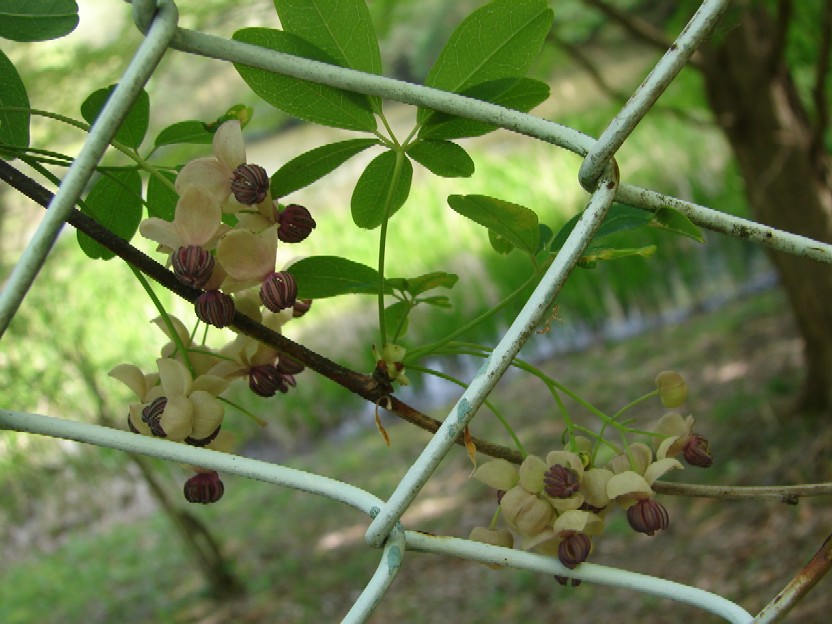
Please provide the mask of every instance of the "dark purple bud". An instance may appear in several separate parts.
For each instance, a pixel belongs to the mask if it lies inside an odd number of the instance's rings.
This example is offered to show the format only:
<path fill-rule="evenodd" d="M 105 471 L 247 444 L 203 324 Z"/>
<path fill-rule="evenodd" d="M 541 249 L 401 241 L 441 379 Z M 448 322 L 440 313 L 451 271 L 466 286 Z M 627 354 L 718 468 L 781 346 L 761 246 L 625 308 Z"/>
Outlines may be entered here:
<path fill-rule="evenodd" d="M 198 439 L 191 437 L 186 437 L 184 441 L 188 444 L 193 446 L 202 447 L 206 446 L 212 442 L 218 435 L 221 429 L 221 426 L 218 426 L 214 431 L 205 438 Z"/>
<path fill-rule="evenodd" d="M 294 359 L 287 356 L 281 356 L 278 361 L 276 367 L 284 375 L 296 375 L 303 371 L 305 368 L 304 364 Z"/>
<path fill-rule="evenodd" d="M 264 200 L 269 190 L 270 184 L 267 172 L 263 168 L 258 165 L 250 164 L 241 164 L 234 170 L 231 185 L 231 190 L 236 200 L 240 203 L 246 205 L 254 205 L 258 204 Z"/>
<path fill-rule="evenodd" d="M 211 290 L 203 293 L 196 298 L 195 305 L 195 311 L 198 318 L 208 324 L 221 328 L 230 324 L 233 320 L 235 312 L 235 305 L 232 297 L 218 290 Z"/>
<path fill-rule="evenodd" d="M 189 245 L 180 248 L 172 254 L 171 260 L 175 275 L 182 282 L 196 288 L 202 288 L 211 277 L 215 262 L 213 255 L 199 246 Z"/>
<path fill-rule="evenodd" d="M 274 396 L 279 390 L 282 394 L 288 392 L 288 387 L 283 376 L 274 365 L 259 365 L 251 368 L 249 372 L 249 386 L 252 391 L 260 396 L 267 397 Z"/>
<path fill-rule="evenodd" d="M 683 449 L 683 454 L 686 461 L 690 464 L 697 467 L 708 468 L 713 464 L 713 459 L 710 450 L 708 440 L 696 434 L 693 434 Z"/>
<path fill-rule="evenodd" d="M 628 522 L 635 531 L 651 536 L 657 531 L 665 529 L 669 526 L 669 516 L 667 510 L 659 503 L 651 498 L 646 498 L 640 500 L 627 509 Z"/>
<path fill-rule="evenodd" d="M 217 472 L 211 471 L 198 473 L 187 480 L 184 486 L 184 494 L 185 498 L 188 502 L 195 503 L 208 504 L 216 502 L 222 498 L 224 491 L 224 485 Z"/>
<path fill-rule="evenodd" d="M 167 404 L 167 397 L 159 397 L 143 408 L 141 419 L 150 429 L 153 435 L 159 437 L 168 437 L 160 424 L 161 417 Z"/>
<path fill-rule="evenodd" d="M 308 312 L 311 307 L 312 303 L 312 299 L 304 299 L 300 300 L 296 300 L 293 306 L 293 318 L 298 318 L 304 315 Z"/>
<path fill-rule="evenodd" d="M 308 209 L 303 206 L 296 204 L 289 204 L 278 216 L 278 239 L 287 243 L 298 243 L 308 237 L 311 232 L 316 226 L 316 222 L 312 217 Z"/>
<path fill-rule="evenodd" d="M 578 532 L 567 532 L 558 546 L 558 558 L 563 565 L 570 569 L 574 569 L 578 564 L 584 562 L 590 554 L 591 548 L 591 540 L 586 534 Z"/>
<path fill-rule="evenodd" d="M 282 310 L 293 306 L 297 296 L 297 287 L 295 279 L 289 272 L 283 271 L 271 273 L 262 283 L 260 291 L 260 298 L 264 305 L 270 310 L 274 312 L 278 312 Z"/>
<path fill-rule="evenodd" d="M 580 487 L 580 482 L 577 473 L 573 470 L 562 465 L 557 464 L 550 467 L 544 474 L 544 489 L 546 494 L 554 498 L 568 498 L 577 492 Z"/>

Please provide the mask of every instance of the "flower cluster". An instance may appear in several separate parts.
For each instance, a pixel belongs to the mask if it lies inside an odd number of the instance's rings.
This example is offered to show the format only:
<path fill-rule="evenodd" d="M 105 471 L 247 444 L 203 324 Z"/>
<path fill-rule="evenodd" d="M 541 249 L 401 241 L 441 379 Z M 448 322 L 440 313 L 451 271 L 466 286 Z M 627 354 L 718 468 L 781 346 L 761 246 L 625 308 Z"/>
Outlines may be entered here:
<path fill-rule="evenodd" d="M 218 327 L 231 325 L 237 310 L 278 332 L 286 322 L 307 312 L 312 301 L 297 299 L 297 286 L 290 272 L 276 269 L 277 242 L 296 243 L 305 239 L 317 225 L 307 209 L 295 203 L 282 207 L 272 199 L 269 176 L 262 167 L 247 162 L 240 121 L 230 120 L 219 126 L 213 140 L 213 157 L 199 158 L 186 164 L 174 180 L 179 197 L 172 222 L 151 216 L 140 224 L 140 233 L 158 244 L 158 250 L 168 255 L 168 262 L 178 279 L 189 286 L 205 290 L 195 301 L 195 313 L 202 322 Z M 226 406 L 220 395 L 238 378 L 246 379 L 251 390 L 264 398 L 286 392 L 296 384 L 295 376 L 304 369 L 302 364 L 247 336 L 239 335 L 218 351 L 192 342 L 192 335 L 181 321 L 169 315 L 155 321 L 170 339 L 156 362 L 156 372 L 146 374 L 132 364 L 120 364 L 109 373 L 130 388 L 138 399 L 129 407 L 128 428 L 136 433 L 219 450 L 228 450 L 233 442 L 221 430 Z M 189 502 L 210 503 L 220 499 L 225 487 L 216 472 L 194 467 L 196 474 L 185 484 L 184 493 Z M 236 223 L 233 227 L 223 222 L 223 214 L 232 216 L 225 220 Z"/>
<path fill-rule="evenodd" d="M 651 435 L 655 441 L 655 450 L 641 442 L 632 443 L 601 465 L 597 462 L 599 445 L 582 436 L 573 436 L 566 450 L 550 451 L 545 458 L 529 454 L 519 467 L 503 459 L 492 460 L 479 466 L 472 475 L 475 479 L 497 490 L 498 509 L 507 529 L 477 527 L 471 532 L 470 539 L 499 546 L 512 547 L 518 535 L 520 548 L 554 556 L 570 570 L 587 559 L 593 548 L 593 539 L 604 531 L 606 515 L 616 507 L 624 509 L 630 526 L 636 531 L 651 536 L 669 526 L 668 511 L 655 499 L 654 482 L 670 470 L 684 468 L 675 456 L 681 454 L 692 466 L 709 467 L 712 461 L 707 441 L 693 432 L 694 417 L 671 412 L 658 420 Z M 662 373 L 657 380 L 658 395 L 666 407 L 680 407 L 687 398 L 687 388 L 677 373 Z"/>

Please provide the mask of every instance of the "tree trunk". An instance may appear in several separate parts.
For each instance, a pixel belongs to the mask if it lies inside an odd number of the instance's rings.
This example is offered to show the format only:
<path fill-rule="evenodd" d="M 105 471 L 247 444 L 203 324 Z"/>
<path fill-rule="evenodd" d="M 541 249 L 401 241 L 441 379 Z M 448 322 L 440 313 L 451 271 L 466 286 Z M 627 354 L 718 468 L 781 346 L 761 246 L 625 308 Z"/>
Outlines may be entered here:
<path fill-rule="evenodd" d="M 744 179 L 749 203 L 756 220 L 771 226 L 832 244 L 832 161 L 800 100 L 783 56 L 784 20 L 772 17 L 756 2 L 752 6 L 741 13 L 737 24 L 703 50 L 706 91 L 712 109 L 732 148 Z M 815 413 L 828 410 L 832 404 L 832 266 L 778 252 L 771 252 L 770 256 L 778 272 L 805 344 L 805 378 L 800 408 Z"/>

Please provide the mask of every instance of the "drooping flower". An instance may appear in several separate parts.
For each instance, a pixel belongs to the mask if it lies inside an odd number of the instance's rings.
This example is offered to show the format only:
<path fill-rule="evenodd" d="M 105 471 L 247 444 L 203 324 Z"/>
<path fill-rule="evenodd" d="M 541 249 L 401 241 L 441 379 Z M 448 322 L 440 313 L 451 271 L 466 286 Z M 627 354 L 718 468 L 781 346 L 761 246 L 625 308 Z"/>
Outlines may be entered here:
<path fill-rule="evenodd" d="M 246 152 L 239 120 L 229 120 L 220 125 L 215 134 L 212 143 L 214 156 L 195 159 L 185 165 L 176 178 L 175 187 L 181 196 L 189 186 L 197 186 L 203 188 L 225 212 L 235 212 L 243 206 L 232 198 L 232 185 L 235 170 L 246 162 Z"/>
<path fill-rule="evenodd" d="M 234 290 L 260 283 L 275 271 L 277 239 L 274 227 L 256 233 L 242 229 L 236 229 L 229 232 L 220 240 L 217 246 L 217 258 L 232 281 L 224 283 L 224 290 L 228 291 L 229 287 Z"/>
<path fill-rule="evenodd" d="M 695 421 L 694 416 L 688 415 L 685 419 L 678 412 L 670 412 L 660 418 L 655 427 L 655 431 L 665 437 L 659 439 L 657 456 L 673 457 L 681 453 L 689 464 L 699 467 L 708 467 L 712 465 L 713 461 L 707 439 L 693 432 Z"/>
<path fill-rule="evenodd" d="M 158 243 L 161 251 L 172 253 L 182 247 L 195 246 L 207 250 L 213 249 L 222 235 L 231 228 L 222 223 L 220 205 L 206 188 L 196 185 L 190 185 L 182 190 L 175 209 L 173 222 L 155 217 L 150 217 L 142 222 L 139 229 L 142 236 Z"/>

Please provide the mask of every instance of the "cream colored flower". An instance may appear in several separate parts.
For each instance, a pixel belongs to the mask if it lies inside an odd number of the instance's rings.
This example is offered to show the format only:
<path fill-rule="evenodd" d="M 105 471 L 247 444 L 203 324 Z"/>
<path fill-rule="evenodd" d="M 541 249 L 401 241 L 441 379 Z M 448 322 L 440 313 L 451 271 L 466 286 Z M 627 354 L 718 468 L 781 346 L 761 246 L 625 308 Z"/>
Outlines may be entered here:
<path fill-rule="evenodd" d="M 175 209 L 173 222 L 154 217 L 150 217 L 142 222 L 139 229 L 142 236 L 159 243 L 159 250 L 171 253 L 182 247 L 197 246 L 209 250 L 215 247 L 219 238 L 231 228 L 221 222 L 221 212 L 219 203 L 204 187 L 193 185 L 183 189 Z"/>
<path fill-rule="evenodd" d="M 181 196 L 189 186 L 197 186 L 203 188 L 225 212 L 235 212 L 243 207 L 232 196 L 231 185 L 235 169 L 240 165 L 246 163 L 246 155 L 240 121 L 231 120 L 223 123 L 217 130 L 213 139 L 214 157 L 205 157 L 191 161 L 185 165 L 176 178 L 175 187 Z"/>
<path fill-rule="evenodd" d="M 237 229 L 231 231 L 224 235 L 217 245 L 217 258 L 230 278 L 224 285 L 224 291 L 228 285 L 235 291 L 264 281 L 271 273 L 275 272 L 277 241 L 276 233 L 274 228 L 270 228 L 258 233 Z"/>

